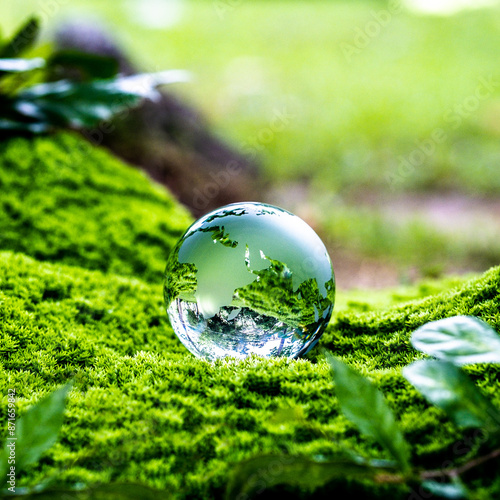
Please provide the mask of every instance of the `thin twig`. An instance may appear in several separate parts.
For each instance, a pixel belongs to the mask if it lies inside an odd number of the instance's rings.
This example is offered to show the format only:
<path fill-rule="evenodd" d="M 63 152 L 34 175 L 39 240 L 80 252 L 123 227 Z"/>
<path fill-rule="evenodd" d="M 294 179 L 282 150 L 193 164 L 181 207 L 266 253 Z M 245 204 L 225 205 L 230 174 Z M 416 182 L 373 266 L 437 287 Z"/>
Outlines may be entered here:
<path fill-rule="evenodd" d="M 419 475 L 420 480 L 440 478 L 446 478 L 450 479 L 455 478 L 468 471 L 490 460 L 500 457 L 500 449 L 496 449 L 488 454 L 472 460 L 459 467 L 436 470 L 422 471 Z M 395 484 L 399 484 L 405 482 L 408 478 L 399 474 L 382 473 L 375 475 L 374 479 L 376 483 Z"/>
<path fill-rule="evenodd" d="M 470 461 L 466 463 L 459 467 L 440 470 L 424 471 L 420 474 L 422 479 L 426 479 L 442 477 L 456 477 L 471 469 L 476 467 L 488 461 L 500 456 L 500 449 L 496 449 L 488 454 L 477 458 Z"/>

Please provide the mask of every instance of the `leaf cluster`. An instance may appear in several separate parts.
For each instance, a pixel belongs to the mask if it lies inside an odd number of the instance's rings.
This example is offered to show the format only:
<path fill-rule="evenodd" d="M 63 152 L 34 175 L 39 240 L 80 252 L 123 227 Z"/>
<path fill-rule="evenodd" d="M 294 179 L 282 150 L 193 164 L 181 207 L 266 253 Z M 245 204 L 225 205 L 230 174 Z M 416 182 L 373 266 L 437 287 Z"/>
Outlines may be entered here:
<path fill-rule="evenodd" d="M 487 455 L 473 458 L 459 466 L 448 466 L 440 470 L 422 470 L 411 465 L 410 445 L 402 434 L 393 411 L 386 401 L 381 391 L 368 379 L 326 350 L 326 359 L 332 370 L 336 393 L 342 412 L 358 429 L 363 435 L 376 441 L 389 456 L 390 461 L 371 461 L 348 450 L 344 455 L 332 460 L 304 457 L 266 456 L 253 458 L 238 465 L 228 486 L 227 499 L 243 494 L 247 498 L 262 490 L 262 483 L 255 480 L 269 461 L 280 464 L 280 471 L 265 482 L 265 488 L 284 483 L 301 486 L 312 491 L 335 478 L 344 477 L 375 482 L 405 483 L 410 486 L 415 485 L 435 496 L 448 499 L 474 498 L 474 493 L 467 488 L 461 479 L 461 474 L 500 456 L 500 449 L 490 450 Z M 498 444 L 500 440 L 500 410 L 484 395 L 460 366 L 470 364 L 500 362 L 500 337 L 494 329 L 479 318 L 466 316 L 456 316 L 424 324 L 412 334 L 411 343 L 417 349 L 436 358 L 419 360 L 403 368 L 403 375 L 429 403 L 444 411 L 459 429 L 481 429 L 482 442 L 489 440 L 490 447 Z"/>
<path fill-rule="evenodd" d="M 12 134 L 26 133 L 33 134 L 47 132 L 56 128 L 89 128 L 102 121 L 107 121 L 139 104 L 143 98 L 156 99 L 159 95 L 155 87 L 175 82 L 184 81 L 189 77 L 185 71 L 175 70 L 124 76 L 118 74 L 118 64 L 114 58 L 68 50 L 57 51 L 48 57 L 21 58 L 21 55 L 32 47 L 37 39 L 40 29 L 39 21 L 35 18 L 30 18 L 12 38 L 0 47 L 0 132 Z M 71 79 L 64 76 L 68 74 L 76 75 Z"/>

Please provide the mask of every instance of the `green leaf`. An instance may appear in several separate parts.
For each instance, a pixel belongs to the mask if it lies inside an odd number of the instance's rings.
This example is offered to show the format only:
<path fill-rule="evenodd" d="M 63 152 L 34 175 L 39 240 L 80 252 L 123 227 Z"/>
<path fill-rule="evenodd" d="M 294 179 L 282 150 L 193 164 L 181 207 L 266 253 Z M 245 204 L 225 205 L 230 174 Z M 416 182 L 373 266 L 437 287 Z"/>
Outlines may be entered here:
<path fill-rule="evenodd" d="M 467 427 L 477 428 L 484 427 L 489 430 L 497 431 L 500 427 L 500 415 L 498 411 L 473 383 L 469 377 L 458 367 L 449 362 L 434 360 L 420 360 L 409 365 L 403 369 L 403 375 L 428 401 L 446 412 L 446 413 L 458 427 L 469 428 Z"/>
<path fill-rule="evenodd" d="M 411 341 L 414 348 L 432 356 L 452 362 L 458 365 L 462 365 L 474 363 L 500 363 L 500 337 L 494 329 L 479 318 L 467 316 L 456 316 L 424 324 L 412 334 Z"/>
<path fill-rule="evenodd" d="M 259 494 L 277 484 L 287 484 L 301 487 L 311 491 L 323 485 L 336 478 L 358 478 L 367 479 L 383 469 L 376 469 L 367 465 L 356 463 L 344 458 L 328 461 L 317 461 L 307 457 L 280 455 L 265 455 L 252 458 L 236 465 L 230 478 L 226 492 L 226 499 L 242 498 L 246 495 Z"/>
<path fill-rule="evenodd" d="M 141 99 L 146 97 L 155 98 L 160 94 L 155 90 L 156 86 L 187 80 L 187 72 L 179 70 L 172 70 L 149 74 L 143 74 L 89 82 L 73 82 L 66 80 L 36 85 L 19 93 L 12 106 L 20 114 L 37 120 L 42 123 L 62 126 L 83 127 L 91 127 L 102 120 L 108 120 L 116 114 L 137 105 Z"/>
<path fill-rule="evenodd" d="M 0 58 L 9 58 L 18 57 L 23 52 L 28 49 L 34 44 L 38 37 L 40 28 L 40 23 L 36 17 L 32 17 L 22 26 L 9 42 L 0 49 Z"/>
<path fill-rule="evenodd" d="M 396 461 L 401 469 L 406 472 L 409 468 L 409 451 L 408 446 L 395 420 L 393 412 L 387 404 L 381 392 L 367 379 L 327 352 L 326 357 L 333 370 L 333 376 L 336 388 L 336 393 L 342 410 L 346 417 L 355 424 L 362 433 L 375 439 L 383 448 L 387 450 Z"/>
<path fill-rule="evenodd" d="M 468 494 L 466 490 L 462 484 L 458 482 L 453 484 L 454 483 L 439 483 L 441 482 L 427 480 L 422 482 L 422 486 L 426 489 L 432 494 L 442 498 L 451 499 L 464 499 L 468 498 Z"/>
<path fill-rule="evenodd" d="M 22 59 L 18 58 L 2 58 L 0 61 L 0 72 L 11 72 L 22 72 L 31 70 L 41 68 L 45 66 L 45 60 L 42 58 Z"/>
<path fill-rule="evenodd" d="M 111 57 L 71 50 L 62 50 L 53 54 L 47 61 L 47 67 L 54 70 L 60 67 L 64 69 L 76 69 L 83 73 L 83 76 L 89 79 L 96 78 L 110 78 L 116 75 L 118 68 L 118 62 L 115 58 Z"/>
<path fill-rule="evenodd" d="M 29 409 L 16 423 L 16 470 L 22 470 L 27 466 L 38 461 L 42 454 L 46 451 L 56 442 L 63 420 L 63 416 L 66 396 L 71 388 L 71 384 L 67 384 L 54 392 L 45 397 Z"/>

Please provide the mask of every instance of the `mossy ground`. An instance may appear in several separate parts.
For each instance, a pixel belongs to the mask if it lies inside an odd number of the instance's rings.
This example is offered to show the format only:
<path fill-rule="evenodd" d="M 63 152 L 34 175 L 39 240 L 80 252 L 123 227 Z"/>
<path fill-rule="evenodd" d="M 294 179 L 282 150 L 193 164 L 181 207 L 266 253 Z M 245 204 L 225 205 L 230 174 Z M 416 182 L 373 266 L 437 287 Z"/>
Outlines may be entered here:
<path fill-rule="evenodd" d="M 374 443 L 361 437 L 340 413 L 328 367 L 317 348 L 304 360 L 250 358 L 243 361 L 224 360 L 212 363 L 195 358 L 184 349 L 170 328 L 163 305 L 161 275 L 169 249 L 189 223 L 189 217 L 167 195 L 139 173 L 67 133 L 54 138 L 16 139 L 0 145 L 1 228 L 0 255 L 0 390 L 2 408 L 6 408 L 8 387 L 17 389 L 19 415 L 43 396 L 70 379 L 74 380 L 59 441 L 38 464 L 19 477 L 19 484 L 34 484 L 56 473 L 59 483 L 139 482 L 168 492 L 178 498 L 221 498 L 234 463 L 260 453 L 298 453 L 328 456 L 348 447 L 373 458 L 384 454 Z M 471 281 L 449 280 L 400 291 L 344 294 L 321 344 L 376 381 L 399 417 L 404 434 L 412 444 L 412 462 L 425 468 L 440 468 L 446 460 L 465 461 L 475 450 L 468 449 L 462 435 L 440 411 L 426 404 L 401 376 L 401 368 L 419 356 L 408 343 L 411 332 L 425 322 L 458 314 L 478 315 L 500 330 L 500 268 L 496 268 Z M 484 392 L 500 406 L 499 368 L 479 365 L 467 370 Z M 500 485 L 489 470 L 482 469 L 466 478 L 484 488 L 484 498 L 500 494 Z M 364 497 L 407 498 L 409 491 L 367 488 Z M 361 485 L 344 482 L 321 489 L 325 497 L 365 488 Z M 5 436 L 6 412 L 0 412 L 0 426 Z M 295 490 L 290 495 L 307 496 Z"/>
<path fill-rule="evenodd" d="M 50 140 L 33 140 L 16 139 L 0 144 L 0 187 L 2 195 L 0 199 L 0 248 L 25 253 L 43 261 L 47 260 L 124 275 L 135 276 L 153 282 L 161 282 L 168 252 L 190 223 L 190 216 L 163 189 L 147 180 L 144 174 L 125 165 L 108 154 L 69 134 L 62 134 Z"/>

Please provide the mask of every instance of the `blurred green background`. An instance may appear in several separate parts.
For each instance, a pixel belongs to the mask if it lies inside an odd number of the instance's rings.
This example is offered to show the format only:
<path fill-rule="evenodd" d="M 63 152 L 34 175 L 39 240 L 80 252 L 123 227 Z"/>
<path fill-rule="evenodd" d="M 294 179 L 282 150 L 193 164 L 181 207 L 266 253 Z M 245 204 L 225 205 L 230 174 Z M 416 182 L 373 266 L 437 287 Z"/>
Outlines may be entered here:
<path fill-rule="evenodd" d="M 174 87 L 177 94 L 201 111 L 217 134 L 251 158 L 260 160 L 265 183 L 259 199 L 287 208 L 301 216 L 315 228 L 329 247 L 340 287 L 382 287 L 450 273 L 481 271 L 500 262 L 500 6 L 495 1 L 473 2 L 446 0 L 369 1 L 267 0 L 126 0 L 107 2 L 96 0 L 18 0 L 3 5 L 0 25 L 4 34 L 10 34 L 29 14 L 38 14 L 45 26 L 44 38 L 48 42 L 55 27 L 66 20 L 90 19 L 103 24 L 144 71 L 183 67 L 193 74 L 192 82 Z"/>

